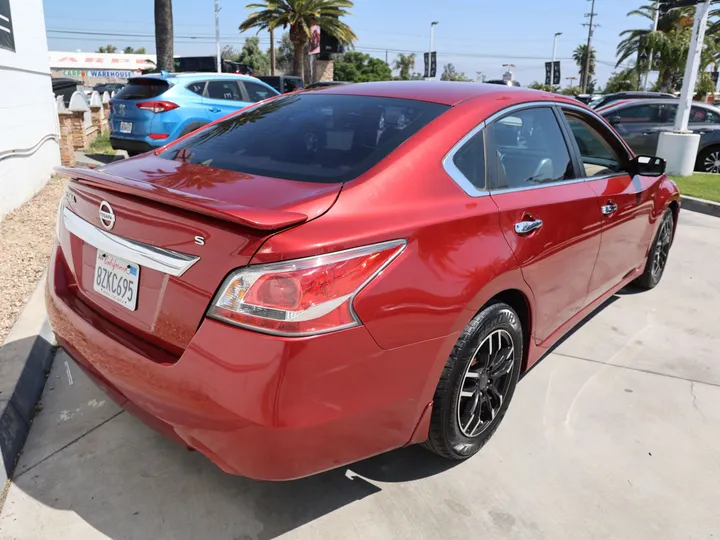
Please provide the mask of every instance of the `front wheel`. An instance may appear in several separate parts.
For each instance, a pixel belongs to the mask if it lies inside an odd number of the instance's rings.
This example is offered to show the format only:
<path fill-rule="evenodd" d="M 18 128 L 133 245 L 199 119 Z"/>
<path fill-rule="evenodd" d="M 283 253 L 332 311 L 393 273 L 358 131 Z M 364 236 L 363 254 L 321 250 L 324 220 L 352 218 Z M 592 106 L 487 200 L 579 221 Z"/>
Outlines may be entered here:
<path fill-rule="evenodd" d="M 643 274 L 633 282 L 638 286 L 645 289 L 652 289 L 660 282 L 666 266 L 673 238 L 674 222 L 672 210 L 668 208 L 664 213 L 659 226 L 658 231 L 651 247 Z"/>
<path fill-rule="evenodd" d="M 483 309 L 470 323 L 461 335 L 452 352 L 441 375 L 434 397 L 428 440 L 423 444 L 426 448 L 446 458 L 454 460 L 464 460 L 478 452 L 496 430 L 505 414 L 517 384 L 523 356 L 523 334 L 518 316 L 511 307 L 503 303 L 495 303 Z"/>

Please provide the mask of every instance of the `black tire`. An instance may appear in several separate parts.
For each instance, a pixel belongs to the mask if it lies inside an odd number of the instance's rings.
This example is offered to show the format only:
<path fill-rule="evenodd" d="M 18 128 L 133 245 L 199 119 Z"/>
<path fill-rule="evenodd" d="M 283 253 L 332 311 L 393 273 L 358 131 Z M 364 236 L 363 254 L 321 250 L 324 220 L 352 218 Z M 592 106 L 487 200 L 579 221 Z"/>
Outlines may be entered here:
<path fill-rule="evenodd" d="M 720 146 L 710 146 L 699 152 L 696 161 L 695 170 L 699 172 L 712 173 L 720 173 Z"/>
<path fill-rule="evenodd" d="M 208 123 L 202 122 L 195 122 L 188 124 L 182 131 L 178 137 L 182 137 L 206 125 Z"/>
<path fill-rule="evenodd" d="M 515 390 L 521 367 L 523 355 L 523 333 L 519 318 L 510 306 L 500 302 L 489 305 L 477 314 L 460 336 L 442 373 L 435 392 L 428 439 L 422 446 L 446 459 L 463 460 L 477 453 L 493 434 L 502 420 Z M 493 363 L 493 358 L 497 361 L 496 366 L 508 371 L 504 378 L 491 376 L 487 381 L 485 389 L 481 388 L 486 377 L 492 369 L 488 369 Z M 497 335 L 500 344 L 497 348 L 502 354 L 488 352 L 488 337 L 495 339 Z M 508 385 L 502 393 L 502 399 L 497 399 L 498 394 L 492 395 L 491 386 Z M 471 414 L 473 403 L 478 410 L 476 430 L 470 430 L 474 420 Z M 508 337 L 514 350 L 511 359 L 508 355 Z M 480 376 L 471 378 L 469 374 L 471 370 Z M 484 413 L 486 420 L 481 420 Z M 466 423 L 463 418 L 470 418 Z"/>
<path fill-rule="evenodd" d="M 668 208 L 663 215 L 651 247 L 643 274 L 632 283 L 640 288 L 647 289 L 652 289 L 660 282 L 666 266 L 670 248 L 672 244 L 674 229 L 674 220 L 672 210 Z"/>

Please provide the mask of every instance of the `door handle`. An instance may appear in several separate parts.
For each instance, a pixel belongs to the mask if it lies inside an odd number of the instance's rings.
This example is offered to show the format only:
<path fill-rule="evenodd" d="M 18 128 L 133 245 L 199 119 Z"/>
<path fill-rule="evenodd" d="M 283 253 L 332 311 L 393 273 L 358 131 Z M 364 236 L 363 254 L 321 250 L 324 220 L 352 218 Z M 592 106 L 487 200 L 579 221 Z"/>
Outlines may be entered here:
<path fill-rule="evenodd" d="M 641 132 L 641 135 L 647 136 L 657 134 L 660 132 L 656 131 L 644 131 L 646 132 Z"/>
<path fill-rule="evenodd" d="M 211 112 L 216 113 L 221 111 L 221 109 L 219 108 L 215 108 L 213 107 L 208 110 Z"/>
<path fill-rule="evenodd" d="M 609 203 L 601 207 L 601 211 L 605 216 L 609 216 L 613 214 L 617 211 L 618 207 L 618 205 L 614 203 L 610 202 L 607 202 Z"/>
<path fill-rule="evenodd" d="M 514 227 L 516 234 L 523 236 L 528 234 L 542 227 L 543 221 L 538 219 L 531 221 L 523 221 L 516 223 Z"/>

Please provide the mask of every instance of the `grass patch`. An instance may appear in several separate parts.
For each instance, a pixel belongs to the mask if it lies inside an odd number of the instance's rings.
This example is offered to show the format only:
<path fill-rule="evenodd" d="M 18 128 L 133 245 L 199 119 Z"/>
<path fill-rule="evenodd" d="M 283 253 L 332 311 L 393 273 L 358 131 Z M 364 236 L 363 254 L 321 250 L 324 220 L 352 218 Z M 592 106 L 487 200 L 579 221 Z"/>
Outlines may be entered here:
<path fill-rule="evenodd" d="M 720 174 L 710 174 L 696 173 L 691 176 L 685 177 L 672 177 L 677 184 L 682 195 L 686 195 L 711 201 L 720 202 Z"/>
<path fill-rule="evenodd" d="M 111 146 L 109 138 L 110 136 L 109 132 L 98 136 L 91 144 L 88 150 L 88 153 L 97 154 L 101 154 L 114 156 L 116 152 Z"/>

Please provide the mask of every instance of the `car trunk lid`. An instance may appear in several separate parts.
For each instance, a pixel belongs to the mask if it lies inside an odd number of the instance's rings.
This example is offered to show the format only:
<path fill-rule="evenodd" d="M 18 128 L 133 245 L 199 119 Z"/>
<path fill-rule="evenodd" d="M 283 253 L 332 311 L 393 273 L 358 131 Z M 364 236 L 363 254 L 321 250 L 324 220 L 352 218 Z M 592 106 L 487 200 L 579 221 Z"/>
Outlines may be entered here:
<path fill-rule="evenodd" d="M 117 163 L 98 170 L 59 169 L 72 178 L 65 201 L 66 225 L 60 234 L 60 242 L 78 299 L 120 327 L 178 357 L 190 342 L 202 319 L 214 294 L 227 274 L 234 269 L 246 265 L 266 238 L 277 231 L 316 218 L 330 208 L 339 194 L 342 184 L 317 184 L 276 179 L 216 169 L 149 156 Z M 131 263 L 140 264 L 136 306 L 133 311 L 93 290 L 99 251 L 121 257 Z M 115 219 L 110 228 L 101 222 L 100 206 L 104 201 L 111 208 Z M 185 270 L 172 271 L 172 264 L 184 265 L 183 260 L 194 260 Z M 156 258 L 160 264 L 147 263 L 147 256 Z M 164 261 L 170 263 L 163 272 Z"/>

